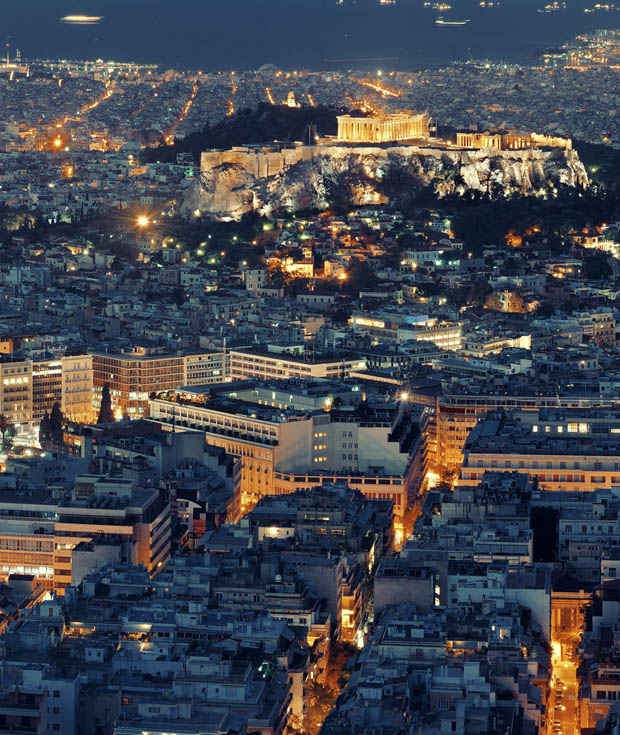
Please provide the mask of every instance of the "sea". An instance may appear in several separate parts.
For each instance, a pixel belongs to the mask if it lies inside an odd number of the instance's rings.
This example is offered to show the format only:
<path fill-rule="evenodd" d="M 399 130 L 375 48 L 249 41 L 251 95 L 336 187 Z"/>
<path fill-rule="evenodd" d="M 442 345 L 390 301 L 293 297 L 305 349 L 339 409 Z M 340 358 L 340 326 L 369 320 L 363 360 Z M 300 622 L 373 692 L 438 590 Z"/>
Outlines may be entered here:
<path fill-rule="evenodd" d="M 542 12 L 550 0 L 492 0 L 483 7 L 478 0 L 444 0 L 450 9 L 426 8 L 423 0 L 398 0 L 384 6 L 377 0 L 185 0 L 30 0 L 22 3 L 4 2 L 0 25 L 0 39 L 13 55 L 18 47 L 23 57 L 121 60 L 211 71 L 231 69 L 254 69 L 269 63 L 286 70 L 302 69 L 329 70 L 423 69 L 471 59 L 484 59 L 525 64 L 535 63 L 541 50 L 558 46 L 580 34 L 599 29 L 620 28 L 620 0 L 616 10 L 587 12 L 598 0 L 565 0 L 556 11 Z M 97 23 L 73 25 L 60 21 L 69 12 L 102 17 Z M 436 25 L 439 16 L 448 21 L 470 20 L 465 25 Z"/>

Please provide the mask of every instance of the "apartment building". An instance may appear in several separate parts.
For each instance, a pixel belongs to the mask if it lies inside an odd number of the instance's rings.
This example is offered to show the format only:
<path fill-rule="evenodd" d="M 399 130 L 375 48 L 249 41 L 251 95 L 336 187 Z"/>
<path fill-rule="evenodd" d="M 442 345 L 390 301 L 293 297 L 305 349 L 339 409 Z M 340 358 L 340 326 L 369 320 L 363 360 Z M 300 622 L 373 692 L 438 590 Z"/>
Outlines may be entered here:
<path fill-rule="evenodd" d="M 428 429 L 433 431 L 434 445 L 429 441 L 429 456 L 449 470 L 458 470 L 461 464 L 465 442 L 481 416 L 490 411 L 519 409 L 523 411 L 534 411 L 547 408 L 557 408 L 563 410 L 575 408 L 586 409 L 611 405 L 611 400 L 605 400 L 601 383 L 601 395 L 589 393 L 577 386 L 570 390 L 559 389 L 554 385 L 538 384 L 538 391 L 534 391 L 528 379 L 528 387 L 521 388 L 517 377 L 506 376 L 498 384 L 495 375 L 479 367 L 479 372 L 485 374 L 471 378 L 443 379 L 440 384 L 423 383 L 408 388 L 409 400 L 433 409 L 432 422 Z M 476 369 L 468 363 L 472 373 Z"/>
<path fill-rule="evenodd" d="M 66 587 L 82 580 L 75 575 L 79 566 L 84 573 L 84 563 L 89 559 L 92 567 L 100 564 L 102 560 L 116 559 L 130 563 L 142 563 L 152 574 L 162 568 L 168 560 L 170 552 L 170 506 L 161 500 L 158 490 L 134 488 L 134 482 L 118 479 L 113 480 L 102 476 L 84 475 L 76 479 L 75 490 L 68 496 L 47 490 L 4 491 L 0 505 L 0 576 L 5 580 L 12 574 L 31 574 L 47 589 L 62 594 Z M 96 541 L 98 549 L 88 552 L 82 547 L 81 565 L 75 565 L 76 550 L 85 541 Z"/>
<path fill-rule="evenodd" d="M 462 325 L 452 322 L 442 321 L 428 315 L 391 313 L 370 315 L 366 312 L 353 313 L 349 321 L 356 335 L 365 335 L 375 342 L 389 345 L 412 341 L 431 342 L 439 348 L 447 350 L 460 350 L 462 342 Z"/>
<path fill-rule="evenodd" d="M 564 572 L 585 585 L 601 584 L 620 577 L 620 487 L 614 486 L 610 488 L 600 488 L 590 492 L 559 491 L 551 492 L 538 491 L 533 497 L 533 506 L 544 508 L 552 508 L 557 511 L 558 560 L 561 564 Z"/>
<path fill-rule="evenodd" d="M 463 461 L 458 484 L 469 485 L 477 484 L 485 471 L 512 472 L 516 470 L 528 474 L 533 484 L 543 490 L 591 491 L 620 484 L 620 413 L 611 410 L 557 409 L 540 409 L 529 411 L 491 412 L 482 417 L 471 432 L 463 447 Z"/>
<path fill-rule="evenodd" d="M 81 423 L 89 423 L 94 419 L 93 398 L 93 378 L 92 355 L 65 356 L 61 358 L 61 408 L 65 417 L 69 420 Z"/>

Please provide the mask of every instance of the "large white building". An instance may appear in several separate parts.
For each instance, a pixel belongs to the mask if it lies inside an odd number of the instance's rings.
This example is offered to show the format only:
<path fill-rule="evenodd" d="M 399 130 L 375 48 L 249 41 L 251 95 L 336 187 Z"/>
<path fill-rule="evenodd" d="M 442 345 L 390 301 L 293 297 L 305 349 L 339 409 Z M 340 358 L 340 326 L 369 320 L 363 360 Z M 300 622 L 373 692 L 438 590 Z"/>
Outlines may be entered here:
<path fill-rule="evenodd" d="M 419 428 L 422 412 L 406 403 L 370 406 L 359 398 L 345 408 L 337 407 L 338 384 L 331 381 L 317 382 L 281 381 L 277 387 L 244 383 L 198 389 L 184 388 L 173 396 L 161 395 L 150 401 L 150 412 L 153 419 L 206 432 L 207 443 L 220 447 L 242 459 L 242 504 L 247 510 L 263 495 L 284 494 L 343 479 L 367 496 L 394 501 L 395 515 L 402 517 L 406 507 L 409 493 L 417 490 L 424 473 L 424 456 L 422 434 Z"/>
<path fill-rule="evenodd" d="M 268 379 L 278 379 L 299 378 L 309 380 L 320 378 L 345 379 L 354 371 L 366 370 L 365 360 L 354 354 L 342 355 L 335 353 L 314 353 L 303 346 L 296 349 L 280 348 L 269 344 L 266 350 L 258 345 L 254 348 L 240 349 L 230 349 L 228 356 L 228 375 L 233 380 L 245 380 L 253 378 Z"/>

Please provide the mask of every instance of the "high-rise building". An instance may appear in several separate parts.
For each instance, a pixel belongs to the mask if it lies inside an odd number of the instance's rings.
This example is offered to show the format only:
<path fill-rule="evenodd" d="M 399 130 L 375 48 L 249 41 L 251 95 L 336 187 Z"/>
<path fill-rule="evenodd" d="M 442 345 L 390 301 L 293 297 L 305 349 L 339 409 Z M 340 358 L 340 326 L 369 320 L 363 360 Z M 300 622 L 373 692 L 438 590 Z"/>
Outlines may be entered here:
<path fill-rule="evenodd" d="M 211 351 L 189 355 L 151 354 L 136 351 L 129 353 L 92 353 L 93 369 L 94 405 L 97 410 L 100 406 L 102 389 L 107 384 L 109 388 L 113 408 L 118 419 L 127 414 L 130 418 L 140 418 L 148 415 L 150 394 L 182 387 L 186 385 L 202 385 L 214 382 L 220 382 L 224 379 L 226 360 L 223 352 Z"/>
<path fill-rule="evenodd" d="M 58 403 L 67 419 L 85 423 L 92 421 L 93 405 L 92 378 L 92 359 L 90 355 L 79 355 L 40 360 L 5 360 L 0 363 L 0 413 L 4 414 L 13 424 L 38 424 L 45 413 L 50 413 L 54 404 Z"/>

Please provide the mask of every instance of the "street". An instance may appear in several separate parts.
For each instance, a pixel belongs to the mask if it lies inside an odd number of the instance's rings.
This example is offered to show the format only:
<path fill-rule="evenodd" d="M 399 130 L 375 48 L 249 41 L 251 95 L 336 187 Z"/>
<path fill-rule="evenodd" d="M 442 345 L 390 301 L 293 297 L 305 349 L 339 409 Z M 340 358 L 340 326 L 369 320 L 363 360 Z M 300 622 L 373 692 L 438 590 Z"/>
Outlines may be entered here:
<path fill-rule="evenodd" d="M 580 735 L 579 684 L 577 678 L 578 661 L 576 651 L 582 633 L 583 617 L 579 606 L 558 608 L 554 620 L 555 624 L 552 630 L 552 674 L 550 688 L 548 731 L 549 735 Z"/>

